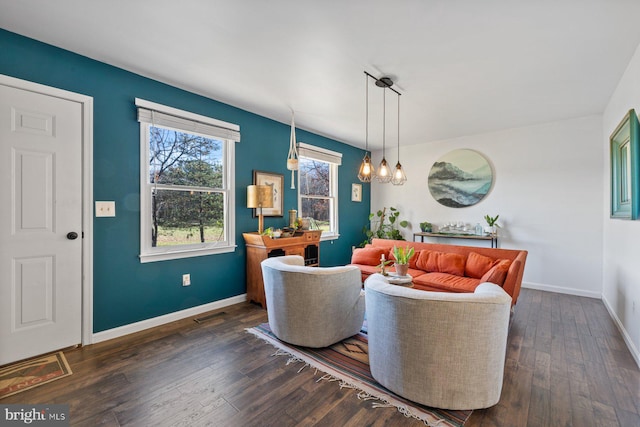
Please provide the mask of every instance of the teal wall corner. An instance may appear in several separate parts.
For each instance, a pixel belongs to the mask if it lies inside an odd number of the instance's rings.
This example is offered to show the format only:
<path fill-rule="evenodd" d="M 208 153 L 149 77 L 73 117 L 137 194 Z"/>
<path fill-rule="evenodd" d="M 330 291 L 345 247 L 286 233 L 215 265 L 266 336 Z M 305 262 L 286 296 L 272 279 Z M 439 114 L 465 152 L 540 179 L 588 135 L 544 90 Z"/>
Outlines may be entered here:
<path fill-rule="evenodd" d="M 246 186 L 252 183 L 253 169 L 285 174 L 284 218 L 265 218 L 265 226 L 283 226 L 287 223 L 286 211 L 297 206 L 297 192 L 290 189 L 290 173 L 286 168 L 290 130 L 289 126 L 190 92 L 0 29 L 0 73 L 22 79 L 90 96 L 94 98 L 94 166 L 93 175 L 95 200 L 112 200 L 116 202 L 117 218 L 94 218 L 94 260 L 93 295 L 94 333 L 235 296 L 245 293 L 245 250 L 241 232 L 257 230 L 257 221 L 246 207 Z M 236 144 L 236 251 L 231 253 L 141 264 L 138 257 L 140 228 L 139 207 L 139 125 L 136 118 L 135 98 L 140 98 L 240 125 L 242 141 Z M 351 247 L 363 241 L 362 226 L 367 223 L 370 203 L 370 186 L 363 185 L 363 202 L 352 202 L 350 196 L 351 184 L 357 182 L 356 174 L 363 154 L 362 150 L 309 132 L 297 130 L 298 140 L 343 153 L 342 164 L 339 169 L 339 213 L 340 239 L 321 243 L 321 266 L 343 265 L 350 261 Z M 192 286 L 181 287 L 181 276 L 190 272 Z"/>

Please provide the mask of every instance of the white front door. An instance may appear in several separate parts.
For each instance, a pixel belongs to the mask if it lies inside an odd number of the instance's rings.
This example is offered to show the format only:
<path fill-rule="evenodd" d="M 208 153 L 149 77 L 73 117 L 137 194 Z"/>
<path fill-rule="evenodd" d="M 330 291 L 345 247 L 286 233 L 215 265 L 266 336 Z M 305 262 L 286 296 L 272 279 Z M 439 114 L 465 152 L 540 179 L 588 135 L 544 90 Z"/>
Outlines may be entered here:
<path fill-rule="evenodd" d="M 0 365 L 81 343 L 82 311 L 82 152 L 83 120 L 81 103 L 0 84 Z"/>

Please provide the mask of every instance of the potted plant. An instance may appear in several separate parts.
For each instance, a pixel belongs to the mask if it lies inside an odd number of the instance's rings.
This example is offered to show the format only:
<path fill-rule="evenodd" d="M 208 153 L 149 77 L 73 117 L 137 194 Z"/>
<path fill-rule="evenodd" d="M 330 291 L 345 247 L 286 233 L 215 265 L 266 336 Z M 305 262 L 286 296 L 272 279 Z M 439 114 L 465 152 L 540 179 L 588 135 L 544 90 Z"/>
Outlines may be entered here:
<path fill-rule="evenodd" d="M 409 224 L 408 220 L 398 220 L 400 213 L 395 207 L 390 207 L 388 213 L 386 207 L 374 213 L 370 213 L 369 217 L 370 227 L 366 226 L 363 227 L 363 232 L 367 238 L 358 247 L 364 247 L 367 243 L 371 243 L 372 239 L 376 238 L 396 240 L 405 240 L 398 227 L 406 228 Z"/>
<path fill-rule="evenodd" d="M 422 232 L 432 232 L 432 224 L 429 222 L 421 222 L 419 225 Z"/>
<path fill-rule="evenodd" d="M 500 226 L 497 222 L 499 215 L 497 215 L 494 217 L 488 216 L 490 215 L 485 215 L 484 218 L 490 228 L 490 233 L 494 236 L 497 232 L 497 228 L 501 227 Z"/>
<path fill-rule="evenodd" d="M 407 246 L 406 248 L 398 247 L 394 245 L 393 250 L 395 260 L 395 267 L 397 275 L 402 276 L 407 276 L 409 266 L 409 262 L 415 253 L 414 247 Z"/>

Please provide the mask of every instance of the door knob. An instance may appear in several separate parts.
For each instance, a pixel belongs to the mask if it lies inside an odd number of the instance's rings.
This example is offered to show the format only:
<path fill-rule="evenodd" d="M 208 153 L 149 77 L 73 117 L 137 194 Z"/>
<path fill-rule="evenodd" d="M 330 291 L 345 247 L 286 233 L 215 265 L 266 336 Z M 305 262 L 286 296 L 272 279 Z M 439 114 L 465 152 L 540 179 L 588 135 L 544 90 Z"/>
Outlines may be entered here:
<path fill-rule="evenodd" d="M 74 232 L 70 232 L 65 236 L 70 240 L 74 240 L 78 237 L 78 233 Z"/>

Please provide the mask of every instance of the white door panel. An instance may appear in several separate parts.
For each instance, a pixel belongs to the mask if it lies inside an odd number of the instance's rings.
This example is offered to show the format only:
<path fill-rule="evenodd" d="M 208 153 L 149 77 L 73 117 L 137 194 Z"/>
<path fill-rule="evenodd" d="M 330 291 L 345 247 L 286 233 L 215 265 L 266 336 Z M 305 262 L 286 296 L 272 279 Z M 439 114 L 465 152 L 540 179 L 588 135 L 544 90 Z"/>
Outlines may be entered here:
<path fill-rule="evenodd" d="M 67 239 L 67 233 L 74 232 L 82 236 L 82 107 L 80 103 L 29 91 L 0 85 L 0 365 L 81 343 L 82 239 Z"/>

